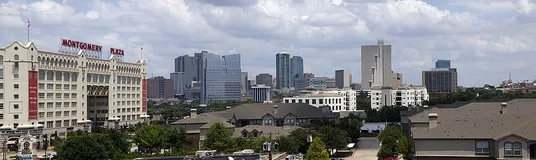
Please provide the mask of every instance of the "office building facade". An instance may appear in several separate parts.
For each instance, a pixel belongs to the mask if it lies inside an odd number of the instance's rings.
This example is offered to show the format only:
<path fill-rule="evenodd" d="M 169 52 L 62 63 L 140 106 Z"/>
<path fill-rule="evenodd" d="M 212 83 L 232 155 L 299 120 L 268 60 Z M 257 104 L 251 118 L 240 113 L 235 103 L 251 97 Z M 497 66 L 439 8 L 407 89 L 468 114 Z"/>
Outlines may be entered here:
<path fill-rule="evenodd" d="M 294 87 L 294 82 L 298 77 L 304 73 L 304 70 L 303 61 L 302 57 L 298 56 L 292 56 L 294 57 L 290 58 L 290 69 L 291 83 L 290 81 L 291 87 Z"/>
<path fill-rule="evenodd" d="M 256 84 L 262 84 L 267 86 L 272 87 L 274 86 L 272 82 L 273 80 L 273 79 L 272 75 L 271 75 L 267 73 L 263 73 L 258 75 L 255 77 Z"/>
<path fill-rule="evenodd" d="M 173 95 L 175 98 L 184 99 L 185 97 L 185 87 L 184 76 L 185 72 L 173 72 L 175 73 L 170 73 L 170 79 L 172 80 L 173 86 Z"/>
<path fill-rule="evenodd" d="M 337 88 L 349 88 L 351 83 L 351 73 L 347 70 L 336 70 L 335 73 L 335 78 L 336 84 L 335 84 Z"/>
<path fill-rule="evenodd" d="M 435 62 L 435 66 L 437 66 L 434 68 L 451 68 L 450 61 L 451 60 L 438 60 Z"/>
<path fill-rule="evenodd" d="M 195 55 L 199 60 L 198 72 L 201 85 L 200 104 L 209 104 L 218 102 L 233 101 L 237 101 L 241 100 L 241 73 L 242 75 L 241 69 L 240 54 L 234 54 L 221 56 L 205 51 L 200 52 L 202 53 L 195 53 Z"/>
<path fill-rule="evenodd" d="M 143 59 L 135 62 L 124 62 L 113 55 L 108 58 L 104 58 L 89 56 L 91 51 L 71 48 L 75 53 L 40 51 L 34 43 L 23 44 L 19 42 L 15 42 L 4 48 L 0 48 L 0 87 L 0 125 L 2 129 L 16 129 L 21 126 L 38 125 L 43 126 L 43 134 L 53 134 L 57 132 L 60 136 L 65 135 L 67 131 L 79 129 L 90 129 L 96 127 L 114 127 L 127 124 L 134 124 L 145 121 L 147 117 L 147 96 L 146 63 Z M 85 47 L 92 46 L 95 51 L 95 45 L 83 43 Z"/>
<path fill-rule="evenodd" d="M 252 89 L 254 101 L 257 103 L 261 103 L 270 102 L 270 93 L 271 87 L 267 86 L 263 84 L 259 84 L 261 85 L 256 85 L 251 87 Z"/>
<path fill-rule="evenodd" d="M 187 92 L 191 93 L 196 92 L 195 88 L 192 84 L 199 82 L 199 58 L 194 56 L 184 55 L 178 57 L 174 59 L 175 65 L 175 69 L 174 67 L 175 72 L 170 74 L 170 78 L 174 80 L 174 91 L 175 97 L 182 99 L 190 99 L 188 100 L 196 99 L 195 96 L 186 96 Z M 198 95 L 201 90 L 197 90 Z M 180 80 L 176 78 L 181 78 Z"/>
<path fill-rule="evenodd" d="M 361 83 L 362 89 L 369 89 L 373 86 L 392 86 L 391 79 L 392 66 L 391 63 L 391 45 L 384 45 L 383 40 L 378 40 L 377 45 L 365 45 L 361 46 L 361 79 L 362 77 Z"/>
<path fill-rule="evenodd" d="M 276 55 L 276 88 L 279 89 L 285 88 L 289 88 L 292 87 L 290 77 L 291 79 L 290 66 L 290 56 L 289 54 L 285 52 L 281 52 Z"/>
<path fill-rule="evenodd" d="M 428 92 L 435 93 L 447 93 L 456 92 L 458 87 L 457 74 L 457 69 L 455 68 L 436 68 L 431 70 L 422 72 L 422 85 L 427 87 Z"/>
<path fill-rule="evenodd" d="M 173 98 L 174 96 L 174 84 L 172 79 L 168 79 L 161 76 L 157 76 L 159 77 L 154 77 L 147 79 L 147 98 Z"/>
<path fill-rule="evenodd" d="M 242 72 L 241 75 L 241 93 L 242 95 L 246 95 L 248 90 L 248 73 L 246 72 Z"/>

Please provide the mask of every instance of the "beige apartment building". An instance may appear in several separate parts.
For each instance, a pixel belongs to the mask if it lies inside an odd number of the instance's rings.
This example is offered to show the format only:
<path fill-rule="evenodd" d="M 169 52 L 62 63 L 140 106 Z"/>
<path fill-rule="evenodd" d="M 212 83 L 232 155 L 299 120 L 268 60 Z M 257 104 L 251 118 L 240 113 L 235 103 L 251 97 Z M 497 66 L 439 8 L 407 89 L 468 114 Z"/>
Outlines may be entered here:
<path fill-rule="evenodd" d="M 415 159 L 420 160 L 452 160 L 456 159 L 481 160 L 509 159 L 524 160 L 536 159 L 536 115 L 536 100 L 530 99 L 517 99 L 513 100 L 498 102 L 483 102 L 461 103 L 449 105 L 445 105 L 428 108 L 417 108 L 409 112 L 401 113 L 402 117 L 402 125 L 406 132 L 410 138 L 411 146 Z"/>
<path fill-rule="evenodd" d="M 19 42 L 15 42 L 4 48 L 0 48 L 0 128 L 14 130 L 21 126 L 31 125 L 44 127 L 43 133 L 57 133 L 63 135 L 68 131 L 82 128 L 88 130 L 94 127 L 114 127 L 122 125 L 144 122 L 148 116 L 146 112 L 146 63 L 142 60 L 133 63 L 125 62 L 114 57 L 113 53 L 109 58 L 100 58 L 89 55 L 88 51 L 81 49 L 72 54 L 39 50 L 34 43 L 23 44 Z M 79 43 L 81 48 L 93 47 L 94 52 L 103 49 L 92 45 Z"/>

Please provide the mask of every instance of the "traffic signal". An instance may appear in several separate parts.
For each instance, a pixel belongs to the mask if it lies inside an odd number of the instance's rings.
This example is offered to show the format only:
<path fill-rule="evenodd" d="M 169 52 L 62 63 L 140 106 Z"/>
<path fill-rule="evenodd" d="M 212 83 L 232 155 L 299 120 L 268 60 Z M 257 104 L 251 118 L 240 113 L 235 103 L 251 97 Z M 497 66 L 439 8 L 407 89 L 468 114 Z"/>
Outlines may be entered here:
<path fill-rule="evenodd" d="M 276 142 L 274 142 L 273 146 L 274 150 L 277 150 L 275 151 L 279 150 L 279 144 Z"/>

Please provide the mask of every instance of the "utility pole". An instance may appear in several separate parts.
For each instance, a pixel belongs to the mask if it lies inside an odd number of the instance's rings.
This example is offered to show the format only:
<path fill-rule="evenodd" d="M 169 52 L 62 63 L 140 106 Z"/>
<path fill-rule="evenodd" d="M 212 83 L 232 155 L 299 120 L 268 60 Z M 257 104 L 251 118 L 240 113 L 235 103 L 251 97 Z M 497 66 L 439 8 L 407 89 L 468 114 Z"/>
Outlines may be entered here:
<path fill-rule="evenodd" d="M 272 160 L 272 151 L 273 147 L 272 140 L 272 132 L 270 132 L 269 135 L 269 150 L 268 148 L 269 154 L 269 160 Z"/>

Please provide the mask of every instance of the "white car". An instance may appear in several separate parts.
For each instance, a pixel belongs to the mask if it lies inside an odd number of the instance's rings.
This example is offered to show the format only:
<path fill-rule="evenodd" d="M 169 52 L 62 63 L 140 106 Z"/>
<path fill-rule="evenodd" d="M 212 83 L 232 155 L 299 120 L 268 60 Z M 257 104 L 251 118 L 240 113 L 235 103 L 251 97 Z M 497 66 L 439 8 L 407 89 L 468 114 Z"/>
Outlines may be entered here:
<path fill-rule="evenodd" d="M 47 155 L 43 155 L 37 156 L 37 158 L 42 159 L 47 159 L 45 158 L 51 159 L 55 157 L 56 156 L 56 152 L 50 152 L 52 153 L 47 153 Z"/>

